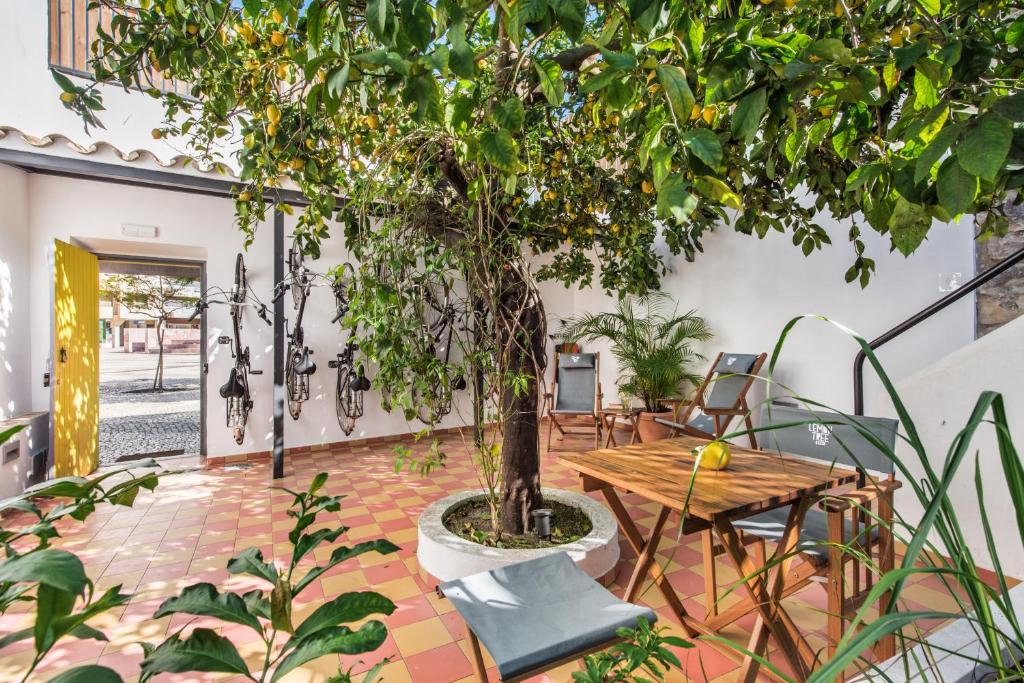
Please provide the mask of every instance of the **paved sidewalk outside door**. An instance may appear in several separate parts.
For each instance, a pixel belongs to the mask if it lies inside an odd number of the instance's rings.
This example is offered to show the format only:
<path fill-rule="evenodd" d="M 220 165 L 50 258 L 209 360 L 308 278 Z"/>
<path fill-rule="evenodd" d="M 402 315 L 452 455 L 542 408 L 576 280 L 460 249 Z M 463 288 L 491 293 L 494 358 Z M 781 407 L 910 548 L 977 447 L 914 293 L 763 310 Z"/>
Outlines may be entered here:
<path fill-rule="evenodd" d="M 166 354 L 164 358 L 164 392 L 150 393 L 157 360 L 157 354 L 139 353 L 124 353 L 120 350 L 100 347 L 100 414 L 99 429 L 101 465 L 110 465 L 133 455 L 175 453 L 197 454 L 200 447 L 200 398 L 199 394 L 200 354 Z"/>

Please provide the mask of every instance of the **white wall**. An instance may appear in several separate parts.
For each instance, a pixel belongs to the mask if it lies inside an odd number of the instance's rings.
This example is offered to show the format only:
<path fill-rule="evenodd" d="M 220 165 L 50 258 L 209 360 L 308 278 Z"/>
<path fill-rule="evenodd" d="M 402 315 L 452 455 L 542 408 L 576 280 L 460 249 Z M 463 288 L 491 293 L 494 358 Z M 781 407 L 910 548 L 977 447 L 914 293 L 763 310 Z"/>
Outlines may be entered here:
<path fill-rule="evenodd" d="M 32 377 L 41 377 L 49 360 L 50 321 L 46 313 L 51 305 L 49 260 L 54 238 L 89 245 L 116 245 L 120 254 L 198 258 L 207 262 L 207 285 L 229 288 L 233 281 L 235 256 L 244 241 L 234 222 L 233 205 L 229 200 L 32 174 L 28 181 L 31 272 L 31 299 Z M 224 424 L 224 403 L 216 391 L 226 379 L 233 363 L 227 347 L 216 343 L 219 336 L 232 334 L 227 306 L 211 306 L 207 315 L 209 367 L 207 395 L 208 454 L 216 455 L 267 450 L 272 446 L 273 331 L 249 309 L 244 317 L 243 342 L 249 345 L 253 368 L 264 374 L 250 377 L 255 406 L 249 420 L 245 442 L 237 446 Z M 328 287 L 313 288 L 305 315 L 305 334 L 319 369 L 311 378 L 311 400 L 305 404 L 299 422 L 286 417 L 285 434 L 287 447 L 345 440 L 337 423 L 334 403 L 336 375 L 326 364 L 345 343 L 336 326 L 329 323 L 334 314 L 334 297 Z M 268 223 L 261 226 L 245 257 L 248 281 L 258 297 L 270 305 L 273 285 L 273 227 Z M 404 433 L 421 428 L 380 410 L 376 391 L 366 395 L 366 413 L 349 439 Z M 322 272 L 347 258 L 340 226 L 326 244 L 321 259 L 308 265 Z M 124 241 L 120 231 L 123 222 L 158 226 L 158 238 L 134 243 Z M 37 382 L 33 386 L 33 402 L 37 409 L 47 409 L 50 391 Z M 290 295 L 285 297 L 287 318 L 295 318 Z M 452 415 L 445 424 L 455 424 L 458 416 Z"/>
<path fill-rule="evenodd" d="M 670 271 L 661 287 L 676 299 L 680 311 L 694 309 L 708 321 L 715 337 L 701 349 L 711 359 L 718 351 L 771 353 L 786 322 L 802 314 L 822 314 L 872 339 L 940 297 L 939 273 L 961 272 L 968 279 L 974 272 L 972 232 L 969 226 L 935 226 L 919 251 L 908 258 L 889 252 L 888 239 L 869 231 L 865 236 L 869 255 L 877 261 L 877 271 L 867 289 L 844 282 L 843 275 L 853 259 L 852 249 L 846 245 L 847 225 L 823 223 L 835 244 L 805 258 L 788 237 L 772 231 L 764 240 L 736 233 L 725 226 L 704 240 L 705 251 L 691 264 L 676 256 L 669 261 Z M 852 410 L 852 363 L 857 350 L 852 340 L 825 322 L 810 320 L 799 323 L 786 342 L 774 379 L 802 394 L 844 410 Z M 973 296 L 969 296 L 946 311 L 883 349 L 879 356 L 895 376 L 903 377 L 970 341 L 974 338 Z M 594 287 L 573 292 L 548 283 L 545 293 L 549 300 L 573 299 L 575 312 L 611 310 L 615 300 Z M 596 343 L 587 348 L 602 351 L 602 380 L 607 401 L 614 401 L 617 371 L 605 344 Z"/>
<path fill-rule="evenodd" d="M 30 409 L 29 266 L 28 174 L 17 169 L 0 165 L 0 270 L 0 421 L 26 412 Z"/>
<path fill-rule="evenodd" d="M 1024 367 L 1017 360 L 1024 345 L 1024 319 L 1017 319 L 897 383 L 896 388 L 907 407 L 926 449 L 931 467 L 940 473 L 950 444 L 965 425 L 982 391 L 991 390 L 1003 394 L 1008 422 L 1019 450 L 1024 440 L 1019 428 L 1024 422 L 1024 397 L 1019 389 L 1024 385 Z M 974 483 L 976 454 L 979 459 L 984 487 L 984 505 L 993 528 L 1002 566 L 1008 575 L 1024 577 L 1024 547 L 1013 519 L 1013 506 L 1001 465 L 994 427 L 987 423 L 981 425 L 972 441 L 966 458 L 955 477 L 949 494 L 976 561 L 984 567 L 993 567 L 985 545 L 980 506 Z M 897 492 L 897 509 L 915 528 L 925 507 L 907 486 Z M 909 464 L 917 480 L 924 476 L 924 469 L 910 446 L 901 441 L 896 453 Z M 896 416 L 891 408 L 886 414 Z M 990 410 L 984 418 L 992 419 Z"/>

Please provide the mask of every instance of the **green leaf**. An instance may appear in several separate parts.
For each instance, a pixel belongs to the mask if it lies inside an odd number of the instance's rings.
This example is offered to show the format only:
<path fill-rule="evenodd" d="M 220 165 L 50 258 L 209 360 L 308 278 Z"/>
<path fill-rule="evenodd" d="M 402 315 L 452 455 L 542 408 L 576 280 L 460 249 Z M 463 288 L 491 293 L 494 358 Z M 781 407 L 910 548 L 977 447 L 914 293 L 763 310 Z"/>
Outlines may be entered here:
<path fill-rule="evenodd" d="M 389 615 L 397 608 L 389 598 L 374 592 L 356 592 L 343 594 L 319 607 L 302 622 L 296 630 L 294 637 L 288 644 L 327 628 L 335 627 L 341 624 L 359 621 L 373 614 Z"/>
<path fill-rule="evenodd" d="M 366 24 L 371 33 L 385 45 L 390 46 L 394 45 L 395 21 L 395 11 L 391 0 L 367 0 L 365 12 Z"/>
<path fill-rule="evenodd" d="M 604 59 L 610 68 L 621 71 L 631 71 L 637 67 L 637 60 L 635 55 L 624 52 L 618 52 L 599 47 L 599 49 Z"/>
<path fill-rule="evenodd" d="M 480 137 L 480 148 L 485 160 L 497 168 L 509 172 L 513 172 L 517 165 L 518 159 L 518 144 L 507 130 L 501 129 L 494 131 L 485 131 Z"/>
<path fill-rule="evenodd" d="M 441 95 L 439 86 L 433 74 L 428 72 L 422 72 L 406 81 L 406 85 L 402 93 L 402 99 L 406 104 L 415 105 L 411 115 L 416 122 L 430 121 L 440 121 L 442 117 L 441 106 Z"/>
<path fill-rule="evenodd" d="M 49 649 L 65 632 L 60 625 L 61 620 L 69 615 L 74 607 L 76 596 L 70 592 L 44 584 L 39 584 L 36 593 L 34 636 L 36 651 L 43 652 Z"/>
<path fill-rule="evenodd" d="M 0 582 L 20 583 L 25 582 L 35 582 L 68 592 L 73 595 L 82 595 L 89 582 L 81 561 L 73 554 L 67 551 L 55 549 L 46 549 L 0 561 Z"/>
<path fill-rule="evenodd" d="M 580 92 L 586 94 L 598 91 L 607 86 L 614 80 L 621 79 L 622 74 L 611 68 L 606 68 L 594 75 L 589 76 L 586 80 L 581 83 Z"/>
<path fill-rule="evenodd" d="M 956 155 L 962 168 L 969 173 L 990 180 L 995 178 L 1006 159 L 1013 137 L 1012 125 L 1009 120 L 998 115 L 990 114 L 980 117 L 975 126 L 969 130 L 956 148 Z"/>
<path fill-rule="evenodd" d="M 656 72 L 664 90 L 677 125 L 688 120 L 691 111 L 695 102 L 695 98 L 688 84 L 685 72 L 679 66 L 665 65 L 657 65 Z"/>
<path fill-rule="evenodd" d="M 846 47 L 841 40 L 833 38 L 828 38 L 814 41 L 809 48 L 809 52 L 817 57 L 842 64 L 846 64 L 852 61 L 852 53 L 850 49 Z"/>
<path fill-rule="evenodd" d="M 915 165 L 914 182 L 919 183 L 930 176 L 932 169 L 958 137 L 961 128 L 955 124 L 943 128 L 920 154 Z"/>
<path fill-rule="evenodd" d="M 379 539 L 371 541 L 366 541 L 351 547 L 344 546 L 337 548 L 332 552 L 330 560 L 324 565 L 312 568 L 295 586 L 293 590 L 293 596 L 297 595 L 325 572 L 343 562 L 354 557 L 373 551 L 383 554 L 389 554 L 395 552 L 399 549 L 395 544 L 385 539 Z"/>
<path fill-rule="evenodd" d="M 908 256 L 918 248 L 925 238 L 930 227 L 931 219 L 922 209 L 921 205 L 912 203 L 900 196 L 896 202 L 889 224 L 890 233 L 893 244 L 904 256 Z"/>
<path fill-rule="evenodd" d="M 556 106 L 560 105 L 564 99 L 565 89 L 565 84 L 562 78 L 562 71 L 560 66 L 555 62 L 551 60 L 541 60 L 535 64 L 535 69 L 539 76 L 541 89 L 546 98 L 551 105 Z"/>
<path fill-rule="evenodd" d="M 410 70 L 410 63 L 402 58 L 398 53 L 381 50 L 374 50 L 366 52 L 354 54 L 351 58 L 352 60 L 360 63 L 381 66 L 388 66 L 396 73 L 404 76 L 409 74 Z"/>
<path fill-rule="evenodd" d="M 244 550 L 228 562 L 227 569 L 231 574 L 246 574 L 264 579 L 272 584 L 277 584 L 278 574 L 275 565 L 264 560 L 261 549 L 255 548 L 249 548 Z"/>
<path fill-rule="evenodd" d="M 113 670 L 107 667 L 98 665 L 85 665 L 66 670 L 50 679 L 49 683 L 123 683 L 123 680 L 119 674 Z"/>
<path fill-rule="evenodd" d="M 450 100 L 446 108 L 446 123 L 452 132 L 461 135 L 465 133 L 468 129 L 469 124 L 475 112 L 474 103 L 471 98 L 463 96 L 458 96 Z"/>
<path fill-rule="evenodd" d="M 434 29 L 429 4 L 424 0 L 402 0 L 400 5 L 401 21 L 400 26 L 413 45 L 420 50 L 425 50 L 433 38 Z"/>
<path fill-rule="evenodd" d="M 331 654 L 340 654 L 353 655 L 372 651 L 380 647 L 387 635 L 387 630 L 381 622 L 373 620 L 366 623 L 355 632 L 347 627 L 319 630 L 298 641 L 291 653 L 281 660 L 270 680 L 274 683 L 296 668 L 312 660 Z"/>
<path fill-rule="evenodd" d="M 681 142 L 703 162 L 712 168 L 716 168 L 721 164 L 723 157 L 723 150 L 717 135 L 705 128 L 698 128 L 683 132 L 679 137 Z"/>
<path fill-rule="evenodd" d="M 660 145 L 652 149 L 650 156 L 652 167 L 653 182 L 656 189 L 660 189 L 671 172 L 671 168 L 673 153 L 671 149 L 662 145 Z"/>
<path fill-rule="evenodd" d="M 547 15 L 547 4 L 545 0 L 517 0 L 514 6 L 515 15 L 517 20 L 523 25 L 542 21 Z"/>
<path fill-rule="evenodd" d="M 681 223 L 686 222 L 697 206 L 698 202 L 697 198 L 688 191 L 690 186 L 688 182 L 680 178 L 673 178 L 666 181 L 658 191 L 656 207 L 658 216 L 664 220 L 673 219 Z"/>
<path fill-rule="evenodd" d="M 550 0 L 550 4 L 560 24 L 567 35 L 574 40 L 579 39 L 583 31 L 587 9 L 587 0 Z"/>
<path fill-rule="evenodd" d="M 702 195 L 731 208 L 738 209 L 742 209 L 742 200 L 739 195 L 732 190 L 726 183 L 719 179 L 712 176 L 699 176 L 694 181 L 694 188 Z"/>
<path fill-rule="evenodd" d="M 731 123 L 731 129 L 733 136 L 748 145 L 752 143 L 766 109 L 766 89 L 762 87 L 748 94 L 737 103 Z"/>
<path fill-rule="evenodd" d="M 292 595 L 290 583 L 282 576 L 271 593 L 270 601 L 271 617 L 271 624 L 275 629 L 288 633 L 294 633 L 294 627 L 292 621 Z"/>
<path fill-rule="evenodd" d="M 141 671 L 144 676 L 152 676 L 160 673 L 207 672 L 218 672 L 238 674 L 250 677 L 250 673 L 244 661 L 231 641 L 208 628 L 196 628 L 189 637 L 182 640 L 177 632 L 164 641 L 145 657 L 141 663 Z"/>
<path fill-rule="evenodd" d="M 1024 122 L 1024 92 L 1018 92 L 1018 93 L 998 99 L 992 104 L 992 109 L 1006 118 L 1016 122 Z M 3 443 L 3 436 L 0 434 L 0 443 Z M 1022 18 L 1021 22 L 1024 22 Z"/>
<path fill-rule="evenodd" d="M 968 210 L 972 205 L 979 188 L 978 178 L 968 172 L 958 163 L 956 158 L 949 158 L 941 165 L 937 178 L 937 189 L 939 202 L 951 215 L 958 215 Z"/>
<path fill-rule="evenodd" d="M 934 107 L 939 101 L 938 89 L 926 70 L 922 68 L 918 68 L 914 70 L 914 109 L 920 110 Z"/>
<path fill-rule="evenodd" d="M 326 78 L 326 84 L 327 90 L 333 97 L 339 97 L 343 92 L 348 82 L 350 70 L 350 63 L 346 62 L 345 64 L 331 71 Z"/>
<path fill-rule="evenodd" d="M 452 71 L 461 78 L 472 78 L 476 76 L 477 68 L 475 58 L 475 54 L 466 37 L 466 25 L 461 21 L 453 24 L 448 31 L 448 39 L 451 50 L 449 57 L 449 65 Z"/>
<path fill-rule="evenodd" d="M 245 603 L 241 597 L 231 592 L 220 594 L 215 586 L 209 583 L 200 583 L 184 588 L 178 596 L 167 599 L 162 603 L 154 614 L 155 619 L 171 614 L 180 613 L 214 617 L 223 621 L 245 625 L 257 631 L 262 632 L 261 624 L 257 618 L 249 612 Z"/>
<path fill-rule="evenodd" d="M 516 97 L 509 97 L 499 104 L 495 109 L 493 113 L 495 120 L 499 125 L 508 130 L 517 132 L 521 129 L 525 120 L 525 112 L 523 104 L 520 98 Z"/>

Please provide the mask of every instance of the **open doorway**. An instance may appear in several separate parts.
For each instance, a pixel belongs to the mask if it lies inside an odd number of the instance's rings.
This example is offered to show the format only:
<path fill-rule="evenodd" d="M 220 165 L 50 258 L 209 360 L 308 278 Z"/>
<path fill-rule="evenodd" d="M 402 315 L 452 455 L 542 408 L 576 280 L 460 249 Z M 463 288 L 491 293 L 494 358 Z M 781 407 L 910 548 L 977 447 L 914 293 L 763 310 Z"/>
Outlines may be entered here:
<path fill-rule="evenodd" d="M 190 319 L 204 285 L 204 266 L 200 263 L 100 256 L 99 261 L 100 330 L 99 447 L 100 466 L 105 466 L 150 457 L 198 455 L 205 451 L 204 435 L 203 366 L 205 352 L 200 318 Z"/>

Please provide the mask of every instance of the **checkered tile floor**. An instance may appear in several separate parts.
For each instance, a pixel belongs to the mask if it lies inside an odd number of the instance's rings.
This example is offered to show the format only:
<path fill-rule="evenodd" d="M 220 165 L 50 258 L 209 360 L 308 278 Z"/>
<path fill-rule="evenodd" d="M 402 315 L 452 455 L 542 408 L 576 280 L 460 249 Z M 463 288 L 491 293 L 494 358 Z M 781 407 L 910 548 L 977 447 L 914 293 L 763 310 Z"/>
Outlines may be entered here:
<path fill-rule="evenodd" d="M 157 605 L 186 585 L 206 580 L 227 588 L 242 586 L 242 578 L 229 576 L 224 566 L 235 552 L 258 545 L 267 557 L 285 553 L 291 521 L 284 515 L 291 497 L 270 487 L 270 465 L 264 461 L 245 469 L 217 468 L 167 477 L 154 493 L 141 495 L 133 508 L 100 509 L 83 524 L 67 524 L 60 546 L 79 553 L 98 591 L 120 583 L 135 596 L 125 608 L 102 616 L 93 625 L 109 634 L 110 642 L 68 640 L 58 645 L 44 663 L 36 680 L 46 680 L 69 666 L 99 661 L 134 681 L 142 655 L 138 641 L 156 642 L 184 626 L 216 626 L 220 623 L 178 616 L 152 620 Z M 414 473 L 395 473 L 392 444 L 341 448 L 291 455 L 283 486 L 300 490 L 321 470 L 330 474 L 327 492 L 347 495 L 338 520 L 351 528 L 346 542 L 386 537 L 402 548 L 396 555 L 365 555 L 326 574 L 301 596 L 300 620 L 327 596 L 371 588 L 395 600 L 399 608 L 387 621 L 390 633 L 383 647 L 364 658 L 328 656 L 286 677 L 288 681 L 320 681 L 337 671 L 339 664 L 361 672 L 387 656 L 382 676 L 387 683 L 443 683 L 472 680 L 468 648 L 459 618 L 420 576 L 415 555 L 417 516 L 433 499 L 478 486 L 476 475 L 459 437 L 448 437 L 448 465 L 425 479 Z M 699 615 L 705 614 L 702 560 L 699 537 L 680 537 L 669 531 L 659 550 L 659 560 L 688 609 Z M 685 671 L 672 673 L 668 680 L 733 681 L 738 664 L 704 642 L 680 653 Z M 786 600 L 788 610 L 816 649 L 825 646 L 825 589 L 816 583 Z M 938 584 L 918 580 L 904 591 L 911 608 L 941 609 L 952 605 Z M 28 640 L 0 651 L 0 681 L 13 680 L 32 658 Z M 544 455 L 543 484 L 578 490 L 578 477 L 557 462 L 558 450 Z M 260 669 L 252 632 L 243 627 L 225 627 L 221 631 L 234 640 L 254 670 Z M 645 534 L 653 524 L 657 507 L 628 494 L 622 498 Z M 30 616 L 23 611 L 0 616 L 0 635 L 31 625 Z M 622 556 L 613 590 L 621 591 L 636 556 L 623 540 Z M 661 624 L 674 625 L 659 591 L 648 586 L 641 599 L 662 614 Z M 755 617 L 748 615 L 723 633 L 744 646 Z M 593 447 L 591 437 L 569 437 L 555 449 L 584 450 Z M 567 682 L 577 664 L 569 664 L 535 680 Z M 720 560 L 722 586 L 731 584 L 737 575 Z M 214 675 L 197 674 L 158 680 L 214 681 Z M 773 650 L 771 660 L 786 670 L 785 662 Z M 331 552 L 326 546 L 317 551 L 321 561 Z M 738 599 L 739 591 L 723 600 L 725 606 Z"/>

